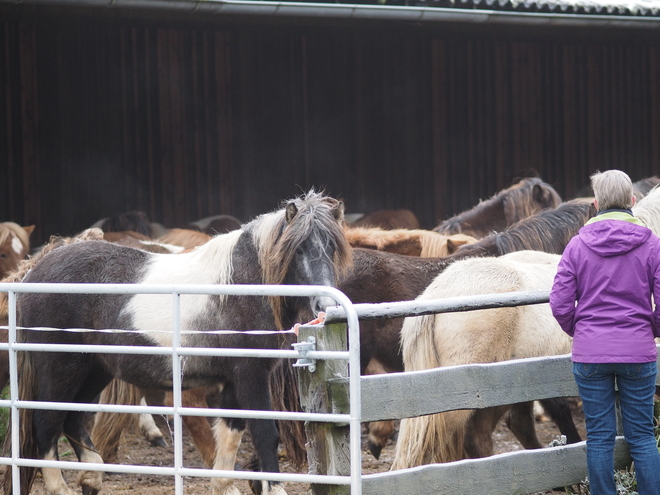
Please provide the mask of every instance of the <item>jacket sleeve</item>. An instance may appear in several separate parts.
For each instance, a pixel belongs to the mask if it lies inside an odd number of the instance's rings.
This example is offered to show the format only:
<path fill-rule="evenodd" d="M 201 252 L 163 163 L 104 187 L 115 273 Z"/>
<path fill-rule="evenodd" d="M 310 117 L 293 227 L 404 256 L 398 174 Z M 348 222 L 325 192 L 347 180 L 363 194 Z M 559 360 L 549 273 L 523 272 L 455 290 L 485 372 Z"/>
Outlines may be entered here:
<path fill-rule="evenodd" d="M 570 258 L 570 251 L 567 247 L 559 263 L 550 294 L 550 305 L 553 315 L 565 333 L 572 337 L 574 333 L 575 304 L 577 295 L 577 282 Z"/>
<path fill-rule="evenodd" d="M 660 257 L 660 249 L 656 249 L 654 259 L 653 293 L 654 306 L 653 317 L 653 333 L 655 338 L 660 338 Z M 655 244 L 660 247 L 660 242 Z"/>

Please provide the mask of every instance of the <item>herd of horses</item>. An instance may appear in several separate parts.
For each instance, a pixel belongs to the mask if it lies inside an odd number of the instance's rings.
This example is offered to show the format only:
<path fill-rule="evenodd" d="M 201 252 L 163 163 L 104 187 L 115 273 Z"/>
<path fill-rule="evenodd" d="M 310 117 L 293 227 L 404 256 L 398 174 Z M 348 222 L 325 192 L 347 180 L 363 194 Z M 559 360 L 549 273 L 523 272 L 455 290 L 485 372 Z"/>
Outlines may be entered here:
<path fill-rule="evenodd" d="M 538 178 L 526 178 L 429 231 L 403 222 L 411 217 L 396 210 L 389 224 L 383 211 L 364 224 L 346 222 L 343 202 L 314 191 L 285 202 L 281 208 L 243 224 L 225 215 L 179 229 L 166 229 L 136 212 L 105 219 L 72 238 L 52 238 L 49 243 L 31 252 L 28 241 L 32 228 L 0 223 L 0 274 L 3 282 L 51 282 L 169 284 L 312 284 L 338 287 L 354 303 L 376 303 L 550 288 L 560 253 L 595 211 L 591 197 L 563 201 L 551 186 Z M 409 318 L 364 321 L 360 323 L 361 374 L 374 374 L 568 353 L 571 342 L 553 319 L 546 304 Z M 32 343 L 172 346 L 172 297 L 152 294 L 127 295 L 27 294 L 17 296 L 18 341 Z M 124 354 L 40 353 L 18 352 L 19 397 L 24 400 L 72 402 L 144 403 L 150 393 L 172 389 L 172 357 L 151 355 L 138 360 Z M 335 302 L 327 298 L 181 295 L 180 308 L 181 329 L 195 331 L 182 337 L 182 345 L 196 347 L 289 349 L 293 335 L 284 331 L 255 336 L 249 329 L 289 330 L 296 322 L 309 321 Z M 501 417 L 525 448 L 539 448 L 531 402 L 479 410 L 456 411 L 402 420 L 392 469 L 493 455 L 492 431 Z M 267 410 L 298 410 L 296 377 L 289 360 L 190 356 L 182 358 L 183 406 Z M 205 417 L 182 417 L 208 468 L 232 470 L 243 431 L 248 430 L 255 448 L 250 468 L 261 472 L 279 472 L 277 453 L 280 440 L 293 466 L 305 464 L 304 433 L 300 422 L 220 417 L 211 424 Z M 82 412 L 21 409 L 20 457 L 57 461 L 57 440 L 65 433 L 80 461 L 110 462 L 116 459 L 119 437 L 134 415 L 98 413 L 90 436 Z M 634 211 L 656 234 L 660 232 L 660 188 L 651 189 L 660 179 L 653 177 L 635 184 L 638 201 Z M 543 408 L 570 442 L 580 441 L 566 398 L 541 400 Z M 395 430 L 392 421 L 369 424 L 369 449 L 377 457 Z M 57 468 L 41 468 L 47 495 L 73 495 Z M 96 495 L 101 488 L 101 472 L 81 471 L 77 481 L 85 495 Z M 229 478 L 212 478 L 213 495 L 235 495 L 240 493 Z M 252 482 L 253 491 L 266 495 L 287 493 L 278 481 Z M 28 495 L 38 469 L 21 466 L 21 494 Z M 47 331 L 27 330 L 41 328 L 126 329 L 127 333 Z M 150 415 L 139 415 L 154 444 L 164 442 Z M 8 381 L 7 353 L 0 353 L 0 386 Z M 7 296 L 0 292 L 0 326 L 7 326 Z M 12 493 L 11 469 L 4 471 L 3 493 Z M 220 329 L 237 330 L 230 334 L 213 332 Z"/>

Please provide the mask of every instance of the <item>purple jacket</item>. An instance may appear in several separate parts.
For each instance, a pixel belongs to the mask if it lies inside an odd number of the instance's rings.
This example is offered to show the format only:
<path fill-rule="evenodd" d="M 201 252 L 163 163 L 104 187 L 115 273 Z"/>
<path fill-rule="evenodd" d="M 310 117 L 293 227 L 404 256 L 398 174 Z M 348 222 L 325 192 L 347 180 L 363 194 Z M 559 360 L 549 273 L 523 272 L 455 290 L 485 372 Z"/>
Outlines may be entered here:
<path fill-rule="evenodd" d="M 550 296 L 550 304 L 553 314 L 564 331 L 573 338 L 572 357 L 573 362 L 596 363 L 640 363 L 656 361 L 658 351 L 653 337 L 660 337 L 660 239 L 634 217 L 621 211 L 605 212 L 590 220 L 568 244 L 559 263 Z M 654 311 L 652 297 L 659 304 Z"/>

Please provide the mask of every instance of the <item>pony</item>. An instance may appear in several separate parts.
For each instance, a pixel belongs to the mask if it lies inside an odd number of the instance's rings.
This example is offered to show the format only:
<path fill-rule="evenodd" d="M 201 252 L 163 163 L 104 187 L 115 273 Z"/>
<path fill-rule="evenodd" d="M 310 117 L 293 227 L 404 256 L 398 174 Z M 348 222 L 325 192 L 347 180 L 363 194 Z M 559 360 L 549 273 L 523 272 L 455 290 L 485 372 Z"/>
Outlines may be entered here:
<path fill-rule="evenodd" d="M 648 192 L 646 196 L 637 202 L 632 209 L 633 215 L 639 218 L 648 228 L 652 230 L 655 235 L 660 235 L 660 187 L 655 187 Z"/>
<path fill-rule="evenodd" d="M 652 189 L 660 183 L 660 178 L 656 175 L 639 180 L 633 183 L 633 188 L 634 194 L 638 201 L 645 197 Z"/>
<path fill-rule="evenodd" d="M 205 232 L 202 232 L 197 230 L 172 228 L 165 234 L 157 238 L 157 241 L 161 243 L 170 244 L 184 247 L 186 249 L 191 249 L 206 243 L 213 237 Z"/>
<path fill-rule="evenodd" d="M 99 228 L 104 232 L 114 232 L 131 231 L 140 233 L 148 237 L 152 237 L 152 226 L 146 213 L 139 210 L 133 210 L 99 220 L 93 224 L 90 228 Z"/>
<path fill-rule="evenodd" d="M 405 370 L 409 371 L 476 363 L 487 363 L 523 358 L 570 353 L 572 339 L 562 331 L 546 304 L 453 313 L 446 313 L 406 318 L 401 331 L 401 341 Z M 499 419 L 511 406 L 501 406 L 475 410 L 462 410 L 405 419 L 401 421 L 392 470 L 407 468 L 424 464 L 448 462 L 468 458 L 486 457 L 493 454 L 492 432 Z M 473 258 L 455 262 L 436 278 L 417 300 L 424 300 L 528 290 L 550 290 L 560 256 L 536 251 L 521 251 L 494 258 Z"/>
<path fill-rule="evenodd" d="M 29 238 L 34 229 L 34 225 L 28 226 L 21 226 L 13 222 L 4 222 L 0 224 L 0 278 L 3 278 L 16 269 L 21 261 L 27 256 L 30 250 L 30 242 Z"/>
<path fill-rule="evenodd" d="M 493 232 L 500 232 L 522 219 L 547 208 L 555 208 L 563 201 L 553 187 L 538 178 L 525 178 L 507 188 L 502 190 L 487 200 L 481 201 L 474 207 L 450 218 L 437 225 L 433 230 L 446 235 L 462 233 L 478 238 L 484 237 Z"/>
<path fill-rule="evenodd" d="M 420 223 L 415 214 L 411 211 L 407 209 L 392 210 L 386 209 L 381 209 L 365 215 L 350 223 L 351 227 L 379 227 L 386 230 L 399 229 L 420 229 Z"/>
<path fill-rule="evenodd" d="M 592 198 L 577 198 L 563 203 L 553 209 L 544 210 L 517 222 L 501 233 L 495 233 L 483 238 L 475 243 L 463 245 L 457 248 L 452 256 L 458 259 L 479 256 L 498 256 L 523 249 L 541 251 L 557 254 L 561 254 L 570 240 L 588 220 L 597 214 Z"/>
<path fill-rule="evenodd" d="M 226 233 L 241 228 L 241 222 L 237 218 L 230 215 L 222 214 L 208 217 L 189 223 L 186 227 L 186 229 L 199 231 L 205 233 L 210 236 Z"/>
<path fill-rule="evenodd" d="M 497 256 L 515 251 L 552 249 L 552 252 L 561 253 L 568 242 L 595 212 L 592 202 L 585 199 L 567 201 L 555 210 L 545 210 L 520 221 L 501 234 L 494 234 L 470 245 L 461 246 L 451 256 L 436 258 L 422 258 L 369 249 L 354 248 L 353 266 L 337 287 L 344 292 L 353 303 L 379 303 L 412 300 L 419 296 L 435 277 L 454 262 L 473 256 Z M 379 372 L 402 372 L 404 368 L 399 345 L 400 333 L 403 322 L 402 318 L 383 320 L 368 320 L 360 322 L 361 374 Z M 581 440 L 573 422 L 567 400 L 563 398 L 541 400 L 544 408 L 571 444 Z M 512 414 L 522 419 L 513 419 L 508 426 L 524 446 L 537 446 L 538 442 L 531 420 L 526 419 L 532 406 L 532 402 L 515 405 Z M 394 421 L 383 421 L 370 424 L 368 435 L 368 449 L 377 459 L 394 431 Z M 213 453 L 215 449 L 207 444 L 212 441 L 205 424 L 192 418 L 188 421 L 198 421 L 196 426 L 189 426 L 199 450 L 203 453 L 206 463 L 212 462 L 212 458 L 203 452 Z M 190 407 L 208 407 L 200 391 Z M 279 370 L 278 373 L 286 374 L 289 370 Z M 345 232 L 350 232 L 354 228 L 348 227 Z"/>
<path fill-rule="evenodd" d="M 443 257 L 453 253 L 460 245 L 475 243 L 478 239 L 464 234 L 457 234 L 448 236 L 431 231 L 418 229 L 399 229 L 387 230 L 375 227 L 371 228 L 365 227 L 348 227 L 345 232 L 348 241 L 352 247 L 357 247 L 381 250 L 405 255 L 427 257 Z"/>
<path fill-rule="evenodd" d="M 36 264 L 22 281 L 29 283 L 37 282 L 118 283 L 308 284 L 334 286 L 338 275 L 351 264 L 351 249 L 343 234 L 343 203 L 313 190 L 303 196 L 292 199 L 278 210 L 258 217 L 238 230 L 218 236 L 192 252 L 175 255 L 157 254 L 105 242 L 82 242 L 59 247 Z M 37 327 L 141 330 L 135 333 L 63 332 L 20 331 L 20 342 L 98 344 L 121 344 L 172 346 L 171 297 L 151 294 L 117 295 L 21 294 L 17 299 L 19 327 Z M 281 329 L 334 303 L 327 297 L 182 296 L 180 300 L 181 328 L 202 331 L 182 336 L 182 346 L 228 348 L 279 348 L 288 343 L 287 334 L 256 335 L 244 332 L 256 328 Z M 89 403 L 115 376 L 143 388 L 167 389 L 172 383 L 172 361 L 170 356 L 144 356 L 141 360 L 122 354 L 19 353 L 20 399 Z M 182 380 L 184 388 L 223 385 L 217 401 L 222 408 L 269 410 L 268 377 L 279 360 L 269 358 L 182 357 Z M 102 462 L 87 433 L 81 412 L 21 410 L 21 457 L 57 460 L 57 440 L 62 432 L 68 436 L 79 461 Z M 213 468 L 231 470 L 243 431 L 249 428 L 262 472 L 279 472 L 277 453 L 278 436 L 274 421 L 224 417 L 214 423 L 214 434 L 223 451 Z M 47 495 L 68 495 L 73 493 L 65 484 L 59 468 L 41 469 Z M 96 495 L 101 487 L 101 472 L 82 472 L 77 480 L 85 494 Z M 229 479 L 214 478 L 211 483 L 214 495 L 239 493 Z M 21 468 L 21 495 L 28 495 L 37 469 Z M 261 492 L 266 495 L 286 493 L 280 482 L 260 481 Z M 11 470 L 6 470 L 3 482 L 6 495 L 11 493 Z M 218 335 L 207 330 L 232 329 L 239 332 Z"/>
<path fill-rule="evenodd" d="M 156 240 L 134 231 L 121 231 L 119 232 L 111 231 L 103 233 L 103 239 L 110 242 L 143 250 L 155 253 L 160 253 L 164 254 L 171 253 L 179 253 L 185 250 L 186 246 L 176 245 L 173 243 L 167 243 L 158 239 Z"/>

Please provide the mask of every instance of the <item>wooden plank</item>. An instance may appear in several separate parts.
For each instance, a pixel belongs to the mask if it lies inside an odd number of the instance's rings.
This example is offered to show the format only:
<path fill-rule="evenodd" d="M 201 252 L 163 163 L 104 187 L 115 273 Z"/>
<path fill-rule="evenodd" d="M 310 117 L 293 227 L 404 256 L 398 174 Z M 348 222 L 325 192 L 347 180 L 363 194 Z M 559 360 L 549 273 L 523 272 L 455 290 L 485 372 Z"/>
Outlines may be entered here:
<path fill-rule="evenodd" d="M 511 404 L 545 398 L 578 396 L 577 390 L 572 373 L 569 354 L 561 356 L 534 358 L 496 363 L 464 365 L 411 372 L 366 376 L 361 378 L 362 392 L 362 420 L 369 421 L 406 418 L 459 409 L 479 409 L 498 405 Z"/>
<path fill-rule="evenodd" d="M 435 464 L 402 470 L 363 476 L 362 495 L 380 495 L 384 493 L 413 493 L 417 495 L 470 495 L 475 494 L 506 495 L 538 492 L 544 490 L 576 484 L 583 480 L 587 475 L 586 458 L 586 442 L 581 442 L 573 445 L 533 450 L 520 451 L 496 455 L 485 459 L 472 459 L 443 464 Z M 630 466 L 630 458 L 626 442 L 623 437 L 617 437 L 615 448 L 615 470 L 624 469 Z"/>
<path fill-rule="evenodd" d="M 346 412 L 348 400 L 348 387 L 336 386 L 328 386 L 328 380 L 334 376 L 348 376 L 348 362 L 339 360 L 318 360 L 313 367 L 301 368 L 298 373 L 301 406 L 303 411 L 308 412 L 327 413 Z M 305 422 L 307 441 L 306 445 L 309 462 L 309 474 L 350 476 L 349 435 L 349 426 L 345 424 L 310 422 Z M 298 342 L 308 342 L 312 338 L 318 351 L 347 349 L 347 338 L 346 325 L 342 324 L 299 326 Z M 348 495 L 350 487 L 342 485 L 311 484 L 313 495 Z M 334 410 L 335 404 L 340 404 L 341 411 Z"/>

